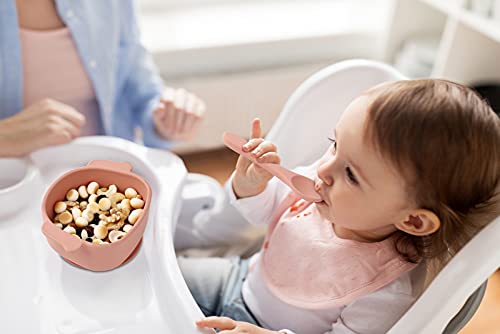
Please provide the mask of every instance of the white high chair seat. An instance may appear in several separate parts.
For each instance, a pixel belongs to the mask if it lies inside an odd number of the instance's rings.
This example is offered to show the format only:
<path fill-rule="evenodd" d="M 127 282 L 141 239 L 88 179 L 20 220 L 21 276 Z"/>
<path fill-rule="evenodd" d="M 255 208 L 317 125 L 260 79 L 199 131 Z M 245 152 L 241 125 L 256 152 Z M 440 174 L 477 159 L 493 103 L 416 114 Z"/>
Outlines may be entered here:
<path fill-rule="evenodd" d="M 341 114 L 350 102 L 365 90 L 379 83 L 406 79 L 403 75 L 388 65 L 374 61 L 360 60 L 350 60 L 337 63 L 321 70 L 302 83 L 289 98 L 276 122 L 266 137 L 277 145 L 284 166 L 291 168 L 312 163 L 326 150 L 329 144 L 327 137 L 332 135 L 333 129 Z M 500 266 L 500 248 L 496 246 L 500 236 L 500 217 L 493 223 L 482 231 L 457 254 L 453 260 L 446 266 L 421 296 L 388 333 L 392 334 L 435 333 L 456 333 L 472 316 L 477 308 L 485 290 L 485 281 Z M 240 245 L 250 242 L 252 236 L 251 229 L 235 209 L 230 206 L 222 188 L 209 177 L 197 174 L 188 176 L 191 181 L 184 189 L 183 196 L 188 199 L 177 227 L 175 242 L 177 248 L 198 247 L 208 247 L 222 243 L 236 245 L 237 250 L 248 249 Z M 193 212 L 192 207 L 204 208 L 197 213 Z M 193 189 L 197 189 L 198 197 L 193 199 Z M 205 184 L 205 190 L 200 192 L 200 184 Z"/>

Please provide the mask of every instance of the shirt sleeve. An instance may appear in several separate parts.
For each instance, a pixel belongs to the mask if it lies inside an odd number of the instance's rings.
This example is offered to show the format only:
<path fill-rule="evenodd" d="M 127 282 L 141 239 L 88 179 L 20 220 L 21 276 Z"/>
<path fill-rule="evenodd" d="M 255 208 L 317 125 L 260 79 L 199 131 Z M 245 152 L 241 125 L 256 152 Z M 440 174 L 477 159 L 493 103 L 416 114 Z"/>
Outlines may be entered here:
<path fill-rule="evenodd" d="M 129 0 L 122 3 L 123 19 L 121 26 L 122 31 L 121 36 L 122 43 L 126 43 L 127 54 L 122 56 L 127 57 L 127 74 L 123 97 L 127 98 L 134 114 L 133 118 L 136 124 L 142 128 L 143 136 L 143 141 L 146 146 L 166 149 L 172 146 L 172 142 L 164 139 L 157 134 L 153 121 L 153 112 L 154 108 L 158 103 L 164 88 L 164 85 L 157 68 L 153 61 L 152 57 L 142 44 L 140 40 L 140 34 L 137 22 L 136 10 L 133 0 Z"/>
<path fill-rule="evenodd" d="M 285 185 L 281 181 L 274 177 L 268 183 L 264 191 L 255 196 L 237 199 L 232 187 L 232 184 L 234 173 L 226 183 L 225 188 L 230 202 L 250 224 L 257 225 L 267 225 L 271 218 L 274 211 L 281 202 L 285 198 L 289 191 Z"/>

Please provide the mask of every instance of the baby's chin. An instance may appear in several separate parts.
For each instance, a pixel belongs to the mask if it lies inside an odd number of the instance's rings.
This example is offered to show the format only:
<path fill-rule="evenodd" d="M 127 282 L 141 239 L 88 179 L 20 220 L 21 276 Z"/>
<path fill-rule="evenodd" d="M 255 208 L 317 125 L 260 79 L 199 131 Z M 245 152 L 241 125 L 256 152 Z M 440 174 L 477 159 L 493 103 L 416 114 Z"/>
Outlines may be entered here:
<path fill-rule="evenodd" d="M 334 223 L 334 219 L 332 214 L 331 214 L 329 206 L 323 201 L 319 202 L 316 202 L 315 204 L 317 208 L 318 212 L 321 217 L 322 218 L 331 222 L 332 223 Z"/>

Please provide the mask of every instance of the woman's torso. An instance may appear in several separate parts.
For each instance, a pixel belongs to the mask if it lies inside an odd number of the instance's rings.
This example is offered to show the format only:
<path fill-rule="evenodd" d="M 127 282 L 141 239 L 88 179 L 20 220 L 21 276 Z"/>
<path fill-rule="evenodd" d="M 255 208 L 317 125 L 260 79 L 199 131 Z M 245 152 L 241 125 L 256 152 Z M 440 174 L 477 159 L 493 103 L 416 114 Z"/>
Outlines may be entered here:
<path fill-rule="evenodd" d="M 96 135 L 104 133 L 97 100 L 91 81 L 84 67 L 76 46 L 69 30 L 59 16 L 53 0 L 42 0 L 34 2 L 18 1 L 16 2 L 20 31 L 20 39 L 22 59 L 23 93 L 23 109 L 43 99 L 48 98 L 61 102 L 72 107 L 85 116 L 86 122 L 81 131 L 81 135 Z"/>
<path fill-rule="evenodd" d="M 71 33 L 72 38 L 77 47 L 79 56 L 91 83 L 96 96 L 103 125 L 106 134 L 134 140 L 134 127 L 142 125 L 144 110 L 152 99 L 161 94 L 161 80 L 157 74 L 153 72 L 151 62 L 142 46 L 138 41 L 136 18 L 132 0 L 53 0 L 60 20 L 53 20 L 54 11 L 52 7 L 52 16 L 48 15 L 48 19 L 42 21 L 47 24 L 42 27 L 57 28 L 62 20 Z M 0 119 L 11 117 L 23 109 L 23 70 L 20 38 L 19 21 L 26 22 L 25 17 L 18 20 L 16 0 L 0 0 Z M 160 146 L 160 141 L 150 136 L 144 135 L 144 144 L 152 146 Z M 28 1 L 35 3 L 39 1 Z"/>

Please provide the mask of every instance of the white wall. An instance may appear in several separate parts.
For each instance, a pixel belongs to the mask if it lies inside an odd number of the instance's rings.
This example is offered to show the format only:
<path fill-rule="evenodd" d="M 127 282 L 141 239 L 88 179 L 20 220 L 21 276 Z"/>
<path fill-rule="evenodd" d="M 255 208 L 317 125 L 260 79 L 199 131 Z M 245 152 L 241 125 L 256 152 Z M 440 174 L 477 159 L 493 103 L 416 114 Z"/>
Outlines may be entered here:
<path fill-rule="evenodd" d="M 385 28 L 389 2 L 385 0 L 333 0 L 281 1 L 243 1 L 183 9 L 147 12 L 142 15 L 141 27 L 145 45 L 152 53 L 166 83 L 174 87 L 182 87 L 194 92 L 207 102 L 207 112 L 204 124 L 198 137 L 191 142 L 173 149 L 179 153 L 217 148 L 222 145 L 221 134 L 227 130 L 247 137 L 251 120 L 256 117 L 262 118 L 265 132 L 269 129 L 279 113 L 287 98 L 298 85 L 314 72 L 327 65 L 340 60 L 352 58 L 381 58 L 381 35 Z"/>

